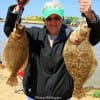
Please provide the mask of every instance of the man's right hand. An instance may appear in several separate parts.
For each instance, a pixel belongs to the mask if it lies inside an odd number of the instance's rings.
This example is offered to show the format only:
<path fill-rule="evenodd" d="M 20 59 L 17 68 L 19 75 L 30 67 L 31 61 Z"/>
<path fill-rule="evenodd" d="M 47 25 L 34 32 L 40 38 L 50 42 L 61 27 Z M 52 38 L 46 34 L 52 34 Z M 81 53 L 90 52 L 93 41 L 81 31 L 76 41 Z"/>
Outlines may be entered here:
<path fill-rule="evenodd" d="M 30 1 L 28 0 L 16 0 L 17 2 L 16 8 L 15 6 L 13 13 L 14 12 L 20 12 L 20 10 Z"/>
<path fill-rule="evenodd" d="M 20 8 L 22 8 L 30 1 L 28 0 L 17 0 L 17 2 Z"/>

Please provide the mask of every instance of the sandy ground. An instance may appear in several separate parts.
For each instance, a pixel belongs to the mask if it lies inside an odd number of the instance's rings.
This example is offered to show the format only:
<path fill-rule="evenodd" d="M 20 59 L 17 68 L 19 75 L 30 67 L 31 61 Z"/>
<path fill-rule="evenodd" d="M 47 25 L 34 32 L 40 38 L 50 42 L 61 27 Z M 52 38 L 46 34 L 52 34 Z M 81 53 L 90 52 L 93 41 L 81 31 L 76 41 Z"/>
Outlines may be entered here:
<path fill-rule="evenodd" d="M 0 69 L 0 94 L 1 92 L 0 96 L 0 100 L 26 100 L 26 97 L 24 93 L 22 92 L 24 91 L 20 91 L 16 93 L 15 93 L 17 89 L 18 91 L 20 87 L 21 90 L 20 84 L 18 87 L 10 87 L 10 86 L 6 84 L 7 79 L 9 75 L 9 74 L 8 70 L 4 69 Z M 18 81 L 19 79 L 19 83 L 21 83 L 21 79 L 19 77 Z"/>
<path fill-rule="evenodd" d="M 17 88 L 19 91 L 19 87 L 21 89 L 20 85 L 17 87 L 11 87 L 6 84 L 7 79 L 9 75 L 9 73 L 7 69 L 0 69 L 0 94 L 1 92 L 0 96 L 0 100 L 26 100 L 26 97 L 24 93 L 22 92 L 24 91 L 20 91 L 16 93 Z M 80 100 L 100 100 L 100 98 L 94 98 L 91 96 L 88 95 L 91 94 L 95 91 L 95 89 L 91 89 L 88 93 L 87 91 L 88 96 L 85 96 L 87 97 Z M 19 83 L 21 83 L 21 79 L 19 78 L 18 77 Z M 74 98 L 73 98 L 72 100 L 78 100 Z"/>

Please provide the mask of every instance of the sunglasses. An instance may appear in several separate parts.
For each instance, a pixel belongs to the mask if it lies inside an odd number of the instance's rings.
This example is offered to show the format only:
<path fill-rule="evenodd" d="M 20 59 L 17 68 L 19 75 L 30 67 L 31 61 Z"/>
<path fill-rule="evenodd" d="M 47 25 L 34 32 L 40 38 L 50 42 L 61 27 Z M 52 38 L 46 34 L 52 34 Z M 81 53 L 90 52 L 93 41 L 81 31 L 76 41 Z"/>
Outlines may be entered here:
<path fill-rule="evenodd" d="M 52 21 L 52 20 L 56 21 L 60 21 L 61 19 L 61 17 L 57 16 L 55 17 L 48 17 L 44 20 L 48 21 Z"/>

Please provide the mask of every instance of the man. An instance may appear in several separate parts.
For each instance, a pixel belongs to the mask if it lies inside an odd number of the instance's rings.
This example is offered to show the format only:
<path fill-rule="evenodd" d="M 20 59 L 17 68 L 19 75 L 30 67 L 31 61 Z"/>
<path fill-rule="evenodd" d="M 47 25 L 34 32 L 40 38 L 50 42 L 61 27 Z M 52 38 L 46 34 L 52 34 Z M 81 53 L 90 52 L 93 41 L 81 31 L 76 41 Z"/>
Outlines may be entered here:
<path fill-rule="evenodd" d="M 27 28 L 26 30 L 29 42 L 29 60 L 27 66 L 25 70 L 25 74 L 23 80 L 23 85 L 25 93 L 28 97 L 28 100 L 44 100 L 42 99 L 49 100 L 57 100 L 55 99 L 62 100 L 70 100 L 70 99 L 72 96 L 74 84 L 73 85 L 73 80 L 66 69 L 64 63 L 62 54 L 64 45 L 66 40 L 67 40 L 69 35 L 72 31 L 68 26 L 63 25 L 64 11 L 60 3 L 55 1 L 50 1 L 52 2 L 48 2 L 44 5 L 42 14 L 45 25 L 45 27 L 41 28 L 37 27 Z M 96 45 L 100 40 L 100 19 L 96 15 L 91 9 L 91 0 L 79 0 L 80 10 L 81 12 L 86 18 L 88 26 L 91 28 L 90 41 L 92 45 Z M 5 33 L 8 37 L 15 26 L 18 14 L 22 8 L 20 5 L 14 5 L 9 7 L 5 23 L 4 28 Z"/>

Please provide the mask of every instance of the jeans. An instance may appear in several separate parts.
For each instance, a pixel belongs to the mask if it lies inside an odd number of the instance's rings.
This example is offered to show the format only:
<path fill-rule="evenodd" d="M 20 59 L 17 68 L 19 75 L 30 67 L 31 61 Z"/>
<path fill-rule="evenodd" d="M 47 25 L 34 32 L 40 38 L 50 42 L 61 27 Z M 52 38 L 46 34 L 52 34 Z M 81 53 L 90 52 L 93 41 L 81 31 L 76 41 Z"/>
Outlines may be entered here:
<path fill-rule="evenodd" d="M 27 96 L 27 99 L 25 100 L 36 100 L 34 99 L 33 99 Z"/>
<path fill-rule="evenodd" d="M 27 96 L 27 99 L 25 100 L 36 100 L 34 99 L 33 99 Z M 66 100 L 71 100 L 71 98 L 70 98 Z M 44 98 L 44 100 L 45 100 L 45 99 Z M 59 99 L 58 98 L 58 100 L 59 100 Z"/>

